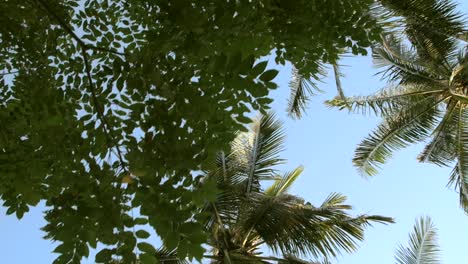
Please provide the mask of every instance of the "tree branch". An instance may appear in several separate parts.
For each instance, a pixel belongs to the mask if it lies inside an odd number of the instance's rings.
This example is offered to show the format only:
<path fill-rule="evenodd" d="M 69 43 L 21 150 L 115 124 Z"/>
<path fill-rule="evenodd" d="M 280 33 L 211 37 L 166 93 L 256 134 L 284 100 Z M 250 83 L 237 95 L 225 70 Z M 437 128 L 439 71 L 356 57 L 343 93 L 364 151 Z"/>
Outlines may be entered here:
<path fill-rule="evenodd" d="M 122 154 L 117 142 L 116 142 L 114 133 L 104 116 L 104 109 L 102 109 L 97 98 L 96 90 L 94 84 L 92 80 L 91 69 L 86 51 L 86 49 L 82 49 L 82 52 L 85 65 L 85 69 L 88 79 L 92 97 L 96 110 L 98 117 L 102 123 L 104 132 L 106 136 L 108 142 L 114 143 L 117 151 L 117 155 L 120 162 L 125 173 L 127 174 L 128 172 L 125 166 L 125 162 Z"/>
<path fill-rule="evenodd" d="M 112 130 L 104 115 L 104 109 L 100 105 L 97 96 L 96 89 L 94 85 L 91 73 L 91 66 L 88 57 L 87 50 L 92 49 L 96 50 L 107 51 L 119 54 L 110 50 L 89 45 L 83 42 L 73 31 L 62 18 L 55 13 L 48 5 L 46 1 L 42 0 L 37 0 L 44 8 L 59 24 L 78 44 L 80 46 L 85 66 L 85 69 L 88 80 L 93 102 L 97 113 L 98 119 L 101 121 L 106 138 L 108 142 L 114 144 L 116 148 L 119 161 L 125 174 L 128 174 L 128 170 L 126 168 L 126 164 L 123 158 L 123 156 Z"/>
<path fill-rule="evenodd" d="M 19 70 L 15 71 L 2 73 L 0 73 L 0 76 L 6 76 L 7 75 L 19 73 Z"/>
<path fill-rule="evenodd" d="M 121 52 L 111 49 L 100 47 L 95 46 L 90 44 L 85 44 L 86 48 L 91 50 L 98 51 L 107 52 L 119 55 L 125 56 L 126 54 L 122 52 Z"/>
<path fill-rule="evenodd" d="M 125 56 L 125 53 L 122 53 L 112 49 L 94 46 L 95 45 L 85 43 L 79 36 L 74 33 L 73 29 L 68 26 L 66 22 L 51 9 L 48 5 L 46 1 L 42 0 L 37 0 L 44 8 L 59 24 L 78 44 L 82 49 L 88 50 L 101 51 L 108 52 L 119 55 Z"/>

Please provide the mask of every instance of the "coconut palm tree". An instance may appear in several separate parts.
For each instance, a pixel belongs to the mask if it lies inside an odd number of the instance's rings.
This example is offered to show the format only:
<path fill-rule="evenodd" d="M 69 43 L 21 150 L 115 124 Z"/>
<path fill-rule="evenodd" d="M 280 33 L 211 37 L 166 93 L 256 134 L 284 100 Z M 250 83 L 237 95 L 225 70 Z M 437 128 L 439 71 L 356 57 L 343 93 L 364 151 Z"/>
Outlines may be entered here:
<path fill-rule="evenodd" d="M 460 204 L 468 213 L 468 46 L 466 40 L 466 29 L 461 15 L 456 12 L 456 4 L 446 0 L 381 0 L 388 13 L 402 18 L 401 23 L 394 21 L 398 25 L 393 32 L 382 35 L 382 43 L 373 47 L 373 56 L 377 67 L 383 67 L 382 76 L 389 81 L 389 85 L 374 95 L 361 97 L 352 97 L 345 100 L 338 98 L 328 102 L 329 105 L 341 108 L 349 108 L 353 111 L 364 113 L 374 113 L 383 117 L 383 121 L 376 130 L 360 143 L 356 150 L 353 162 L 362 174 L 371 176 L 376 174 L 380 165 L 386 162 L 393 152 L 414 143 L 431 139 L 417 159 L 422 162 L 428 162 L 443 166 L 447 166 L 456 163 L 450 177 L 449 183 L 454 184 L 460 194 Z"/>
<path fill-rule="evenodd" d="M 430 217 L 422 217 L 417 220 L 412 233 L 410 234 L 409 245 L 405 247 L 405 246 L 400 245 L 397 250 L 395 258 L 397 264 L 440 264 L 439 255 L 440 250 L 437 241 L 437 230 L 432 221 Z"/>
<path fill-rule="evenodd" d="M 202 183 L 216 183 L 219 193 L 215 201 L 207 204 L 203 209 L 209 216 L 204 226 L 209 236 L 208 245 L 211 251 L 204 257 L 214 263 L 318 263 L 302 260 L 301 257 L 309 257 L 320 260 L 336 256 L 342 252 L 351 252 L 356 250 L 359 241 L 363 240 L 365 227 L 374 222 L 383 223 L 393 223 L 391 218 L 375 215 L 366 215 L 352 216 L 348 213 L 352 206 L 345 204 L 346 197 L 337 193 L 330 194 L 320 206 L 315 206 L 301 198 L 287 192 L 303 171 L 303 167 L 299 166 L 291 171 L 280 174 L 274 167 L 285 162 L 279 155 L 283 148 L 284 134 L 281 123 L 270 113 L 254 121 L 249 132 L 241 132 L 233 143 L 231 153 L 220 152 L 212 169 L 204 173 Z M 167 251 L 165 255 L 158 251 L 159 258 L 174 261 L 175 252 Z M 261 182 L 267 180 L 273 181 L 268 188 L 263 188 Z M 272 256 L 261 253 L 267 249 L 272 252 Z M 170 263 L 185 263 L 179 260 Z"/>

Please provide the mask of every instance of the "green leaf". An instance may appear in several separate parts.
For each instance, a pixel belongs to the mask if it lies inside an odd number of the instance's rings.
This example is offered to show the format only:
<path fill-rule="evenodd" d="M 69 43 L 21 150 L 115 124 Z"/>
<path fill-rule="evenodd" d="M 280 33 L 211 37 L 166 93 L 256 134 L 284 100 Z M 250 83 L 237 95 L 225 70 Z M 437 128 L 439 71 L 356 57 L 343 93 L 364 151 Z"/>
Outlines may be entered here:
<path fill-rule="evenodd" d="M 98 263 L 108 263 L 112 258 L 112 256 L 114 252 L 114 250 L 107 249 L 103 249 L 97 253 L 95 257 L 95 261 Z"/>
<path fill-rule="evenodd" d="M 143 252 L 153 255 L 156 254 L 156 249 L 150 244 L 146 242 L 141 242 L 137 244 L 138 249 L 142 251 Z"/>
<path fill-rule="evenodd" d="M 144 225 L 148 223 L 148 219 L 144 218 L 136 218 L 134 221 L 135 224 L 138 225 Z"/>
<path fill-rule="evenodd" d="M 250 73 L 251 75 L 256 77 L 257 76 L 264 72 L 267 66 L 268 62 L 269 61 L 264 61 L 260 62 L 253 67 L 251 72 Z"/>
<path fill-rule="evenodd" d="M 139 230 L 136 232 L 136 236 L 139 238 L 143 238 L 144 239 L 149 237 L 150 235 L 151 234 L 144 230 Z"/>
<path fill-rule="evenodd" d="M 238 122 L 246 124 L 250 123 L 253 121 L 249 118 L 241 115 L 240 116 L 236 116 L 238 117 L 236 118 Z"/>
<path fill-rule="evenodd" d="M 53 250 L 54 253 L 59 253 L 64 254 L 68 252 L 72 252 L 73 251 L 73 247 L 72 244 L 64 243 L 62 243 Z"/>
<path fill-rule="evenodd" d="M 139 257 L 140 262 L 143 264 L 156 264 L 160 263 L 158 259 L 153 255 L 149 254 L 141 254 Z"/>
<path fill-rule="evenodd" d="M 260 79 L 261 80 L 265 82 L 268 82 L 272 80 L 277 76 L 278 72 L 278 71 L 274 69 L 271 69 L 266 71 L 259 77 Z"/>

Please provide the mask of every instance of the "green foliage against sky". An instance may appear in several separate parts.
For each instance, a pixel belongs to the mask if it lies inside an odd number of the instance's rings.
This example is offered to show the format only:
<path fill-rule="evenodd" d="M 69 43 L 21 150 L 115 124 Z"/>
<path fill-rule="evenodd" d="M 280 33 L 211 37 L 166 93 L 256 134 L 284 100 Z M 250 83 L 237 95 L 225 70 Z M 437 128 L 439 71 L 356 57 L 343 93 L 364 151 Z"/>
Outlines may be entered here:
<path fill-rule="evenodd" d="M 438 231 L 430 217 L 421 217 L 417 219 L 409 238 L 408 246 L 400 245 L 397 250 L 395 258 L 397 264 L 440 264 L 440 249 L 438 243 Z"/>
<path fill-rule="evenodd" d="M 388 80 L 388 86 L 376 94 L 370 96 L 349 98 L 345 101 L 339 98 L 328 103 L 341 108 L 349 108 L 355 112 L 374 113 L 383 117 L 382 124 L 357 146 L 353 162 L 363 175 L 377 175 L 379 166 L 387 161 L 395 151 L 411 144 L 427 140 L 429 141 L 417 159 L 421 162 L 427 162 L 442 166 L 454 166 L 453 171 L 450 176 L 449 182 L 459 193 L 461 207 L 468 213 L 468 40 L 465 35 L 468 29 L 464 15 L 457 12 L 455 4 L 450 1 L 434 0 L 393 0 L 384 2 L 395 16 L 404 18 L 396 24 L 394 32 L 383 37 L 382 43 L 373 47 L 373 56 L 376 66 L 383 68 L 381 75 Z"/>
<path fill-rule="evenodd" d="M 221 264 L 247 263 L 254 264 L 327 264 L 329 259 L 334 258 L 345 252 L 354 252 L 364 238 L 364 231 L 374 223 L 386 224 L 394 222 L 392 218 L 376 215 L 351 215 L 352 206 L 346 204 L 347 197 L 339 193 L 332 193 L 317 207 L 302 198 L 288 192 L 303 172 L 305 167 L 299 166 L 290 171 L 280 172 L 276 166 L 287 162 L 280 156 L 285 147 L 285 136 L 283 123 L 271 113 L 255 118 L 248 132 L 239 132 L 231 143 L 231 152 L 219 152 L 213 167 L 202 174 L 202 182 L 216 185 L 218 189 L 216 198 L 199 209 L 208 216 L 203 223 L 203 229 L 208 238 L 206 245 L 208 249 L 204 256 L 204 263 Z M 157 249 L 152 245 L 143 242 L 137 246 L 143 252 L 138 257 L 141 262 L 184 264 L 190 263 L 184 258 L 187 247 L 168 250 L 165 246 Z M 135 234 L 146 234 L 142 229 Z M 264 252 L 267 247 L 272 254 Z M 270 186 L 262 188 L 265 183 Z M 105 255 L 98 254 L 98 258 Z"/>
<path fill-rule="evenodd" d="M 218 1 L 189 1 L 185 0 L 163 1 L 128 0 L 124 1 L 99 0 L 95 1 L 5 0 L 0 2 L 0 72 L 0 196 L 9 213 L 19 217 L 43 200 L 49 208 L 44 214 L 48 223 L 44 228 L 47 238 L 61 242 L 55 251 L 61 254 L 55 263 L 78 263 L 99 241 L 109 247 L 104 255 L 119 255 L 129 264 L 134 258 L 137 238 L 130 228 L 136 224 L 148 222 L 170 247 L 186 248 L 189 255 L 201 259 L 203 236 L 197 209 L 214 196 L 214 187 L 196 188 L 196 172 L 207 168 L 217 151 L 227 150 L 236 130 L 243 130 L 250 121 L 246 116 L 251 109 L 265 111 L 271 101 L 267 94 L 277 86 L 273 81 L 278 71 L 269 68 L 262 58 L 275 49 L 275 63 L 291 62 L 304 77 L 316 77 L 320 63 L 334 63 L 344 49 L 360 54 L 380 35 L 377 24 L 370 15 L 372 0 L 338 1 Z M 142 219 L 134 219 L 131 215 L 132 208 L 140 208 Z"/>
<path fill-rule="evenodd" d="M 279 172 L 275 166 L 286 162 L 280 155 L 284 147 L 285 137 L 282 122 L 276 119 L 273 114 L 269 113 L 254 120 L 249 132 L 240 133 L 232 143 L 231 153 L 219 153 L 214 168 L 204 173 L 204 181 L 216 181 L 219 192 L 214 202 L 207 204 L 203 210 L 210 215 L 204 226 L 209 237 L 208 244 L 211 250 L 207 256 L 214 263 L 278 263 L 282 264 L 303 263 L 319 263 L 302 260 L 300 258 L 312 258 L 316 261 L 335 257 L 344 252 L 352 252 L 357 250 L 358 242 L 364 240 L 364 230 L 374 223 L 394 223 L 392 218 L 376 215 L 362 215 L 354 216 L 350 214 L 351 206 L 346 203 L 346 196 L 338 193 L 332 193 L 317 207 L 302 198 L 289 193 L 289 190 L 305 169 L 301 166 L 287 172 Z M 262 252 L 263 247 L 267 247 L 276 255 L 270 256 Z M 263 189 L 260 182 L 271 181 L 268 188 Z"/>

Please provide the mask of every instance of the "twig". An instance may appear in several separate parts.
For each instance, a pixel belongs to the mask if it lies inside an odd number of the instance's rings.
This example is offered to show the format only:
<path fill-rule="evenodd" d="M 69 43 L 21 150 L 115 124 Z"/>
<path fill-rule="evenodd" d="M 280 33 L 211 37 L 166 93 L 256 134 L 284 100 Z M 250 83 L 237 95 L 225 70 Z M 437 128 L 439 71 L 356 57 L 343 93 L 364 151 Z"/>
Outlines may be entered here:
<path fill-rule="evenodd" d="M 6 76 L 7 75 L 19 73 L 19 70 L 10 72 L 2 73 L 1 72 L 0 76 Z"/>
<path fill-rule="evenodd" d="M 95 45 L 85 43 L 79 36 L 75 34 L 73 30 L 69 27 L 65 21 L 54 12 L 51 9 L 44 0 L 36 0 L 48 11 L 46 12 L 50 13 L 53 18 L 57 20 L 57 21 L 60 25 L 78 44 L 80 46 L 84 49 L 88 49 L 91 50 L 109 52 L 115 54 L 122 55 L 124 56 L 125 54 L 112 49 L 94 46 Z"/>
<path fill-rule="evenodd" d="M 125 167 L 125 161 L 123 160 L 123 156 L 117 142 L 115 142 L 115 136 L 112 129 L 110 129 L 110 126 L 105 118 L 104 113 L 104 109 L 101 109 L 97 97 L 96 90 L 94 84 L 92 80 L 91 69 L 86 51 L 86 49 L 82 49 L 82 52 L 85 65 L 85 69 L 88 79 L 92 97 L 96 110 L 98 117 L 101 121 L 103 123 L 103 127 L 107 140 L 114 143 L 116 147 L 117 155 L 124 171 L 127 175 L 128 172 Z"/>
<path fill-rule="evenodd" d="M 45 0 L 37 0 L 44 8 L 60 25 L 78 44 L 80 46 L 85 66 L 85 69 L 88 80 L 93 102 L 97 113 L 97 115 L 102 124 L 103 128 L 107 141 L 114 144 L 116 148 L 119 161 L 121 163 L 123 171 L 128 174 L 123 156 L 114 135 L 113 131 L 105 118 L 104 111 L 101 107 L 98 100 L 96 90 L 93 81 L 92 82 L 91 68 L 88 57 L 87 50 L 95 50 L 108 51 L 113 53 L 120 54 L 103 48 L 100 48 L 84 43 L 73 31 L 62 18 L 57 15 L 48 5 Z"/>
<path fill-rule="evenodd" d="M 86 48 L 89 49 L 97 51 L 107 52 L 119 55 L 125 56 L 126 54 L 122 52 L 121 52 L 111 49 L 99 47 L 89 44 L 85 44 Z"/>

